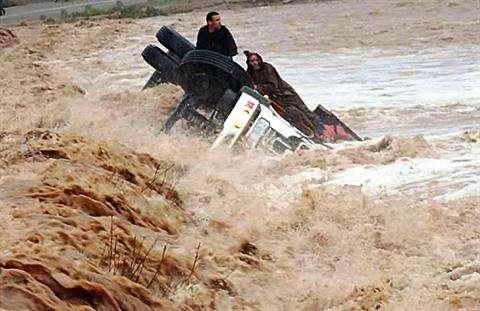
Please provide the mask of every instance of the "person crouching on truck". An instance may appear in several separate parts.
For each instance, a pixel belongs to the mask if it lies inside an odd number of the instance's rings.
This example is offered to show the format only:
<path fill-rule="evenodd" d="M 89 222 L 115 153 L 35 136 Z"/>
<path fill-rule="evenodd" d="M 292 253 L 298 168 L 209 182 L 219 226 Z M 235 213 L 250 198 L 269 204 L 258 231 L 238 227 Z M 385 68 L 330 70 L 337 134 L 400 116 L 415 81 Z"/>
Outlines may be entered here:
<path fill-rule="evenodd" d="M 310 110 L 290 84 L 282 79 L 273 65 L 263 61 L 262 57 L 257 52 L 243 51 L 247 58 L 247 71 L 252 79 L 255 88 L 260 94 L 265 95 L 277 105 L 276 110 L 288 121 L 292 123 L 303 132 L 308 135 L 314 136 L 314 132 L 323 132 L 323 127 L 322 122 L 317 115 Z"/>
<path fill-rule="evenodd" d="M 313 112 L 309 109 L 290 84 L 282 79 L 273 65 L 263 61 L 262 57 L 258 53 L 247 51 L 243 51 L 247 58 L 247 71 L 251 77 L 255 88 L 260 94 L 268 96 L 271 100 L 272 106 L 282 117 L 291 123 L 306 135 L 321 142 L 331 142 L 339 140 L 356 140 L 361 141 L 362 139 L 332 113 L 324 108 L 320 104 Z"/>

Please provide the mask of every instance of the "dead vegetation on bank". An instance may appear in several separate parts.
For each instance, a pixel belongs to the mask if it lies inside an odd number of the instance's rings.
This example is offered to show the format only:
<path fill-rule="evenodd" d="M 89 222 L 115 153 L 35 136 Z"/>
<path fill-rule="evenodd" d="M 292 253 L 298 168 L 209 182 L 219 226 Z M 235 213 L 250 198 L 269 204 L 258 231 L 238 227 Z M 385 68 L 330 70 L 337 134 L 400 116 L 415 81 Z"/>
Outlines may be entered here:
<path fill-rule="evenodd" d="M 255 245 L 247 241 L 237 241 L 240 246 L 225 253 L 208 243 L 204 245 L 201 234 L 188 235 L 197 225 L 198 219 L 184 208 L 182 198 L 175 185 L 186 169 L 174 163 L 158 160 L 147 154 L 138 153 L 117 145 L 109 145 L 82 137 L 66 136 L 46 130 L 37 129 L 24 132 L 0 132 L 0 231 L 2 235 L 0 261 L 0 308 L 8 310 L 197 310 L 214 309 L 220 299 L 225 299 L 237 307 L 254 306 L 238 293 L 228 276 L 238 268 L 247 273 L 263 269 L 263 258 Z"/>

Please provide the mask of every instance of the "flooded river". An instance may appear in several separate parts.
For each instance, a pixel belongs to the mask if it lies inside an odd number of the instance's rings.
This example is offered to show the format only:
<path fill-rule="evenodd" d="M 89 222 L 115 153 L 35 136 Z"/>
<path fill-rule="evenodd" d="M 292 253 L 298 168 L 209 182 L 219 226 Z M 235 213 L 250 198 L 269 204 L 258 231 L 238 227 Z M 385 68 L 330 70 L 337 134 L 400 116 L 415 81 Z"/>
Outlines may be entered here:
<path fill-rule="evenodd" d="M 95 307 L 95 303 L 76 292 L 78 288 L 96 298 L 102 310 L 413 310 L 477 310 L 480 305 L 480 228 L 478 224 L 480 195 L 480 31 L 478 1 L 372 1 L 367 4 L 348 0 L 282 6 L 229 9 L 221 6 L 222 18 L 237 40 L 239 48 L 260 52 L 299 93 L 311 109 L 320 104 L 332 110 L 366 141 L 335 144 L 333 151 L 309 151 L 275 158 L 255 151 L 236 154 L 224 149 L 209 151 L 209 142 L 179 131 L 171 135 L 157 135 L 157 130 L 183 94 L 177 87 L 166 85 L 140 92 L 153 70 L 139 56 L 146 44 L 156 44 L 155 33 L 162 25 L 170 25 L 192 41 L 204 20 L 205 11 L 136 20 L 84 21 L 77 24 L 13 27 L 20 43 L 2 51 L 2 83 L 6 91 L 0 100 L 2 135 L 0 139 L 0 212 L 3 234 L 0 277 L 11 287 L 0 289 L 0 306 L 10 310 L 38 306 L 65 309 L 73 305 Z M 101 249 L 113 249 L 111 232 L 118 232 L 119 248 L 127 254 L 154 244 L 151 258 L 146 261 L 143 276 L 133 280 L 115 270 L 117 259 L 106 261 Z M 10 289 L 17 294 L 15 303 L 5 301 Z M 153 278 L 159 262 L 164 265 L 157 279 Z M 25 274 L 21 285 L 14 285 L 17 276 Z M 158 172 L 163 170 L 162 183 L 155 181 Z M 234 59 L 245 67 L 242 53 Z M 161 247 L 169 245 L 165 262 Z M 51 133 L 31 133 L 32 128 Z M 141 235 L 146 245 L 137 246 Z M 44 268 L 32 268 L 31 261 Z"/>

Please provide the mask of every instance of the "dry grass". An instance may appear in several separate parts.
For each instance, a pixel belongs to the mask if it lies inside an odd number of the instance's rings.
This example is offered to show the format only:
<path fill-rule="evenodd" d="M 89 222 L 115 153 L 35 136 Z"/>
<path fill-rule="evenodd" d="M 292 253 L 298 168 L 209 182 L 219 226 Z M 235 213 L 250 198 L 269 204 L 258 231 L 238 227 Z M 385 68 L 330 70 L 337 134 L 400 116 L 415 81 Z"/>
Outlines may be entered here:
<path fill-rule="evenodd" d="M 155 238 L 151 245 L 147 248 L 144 237 L 140 238 L 133 236 L 133 242 L 129 244 L 121 233 L 121 228 L 115 227 L 115 222 L 113 216 L 110 219 L 109 237 L 105 242 L 101 256 L 97 263 L 89 262 L 93 265 L 110 274 L 123 276 L 131 281 L 143 286 L 149 288 L 156 282 L 160 274 L 167 255 L 168 242 L 165 242 L 160 257 L 154 254 L 159 238 Z M 188 286 L 195 272 L 199 258 L 201 243 L 198 243 L 192 265 L 188 274 L 177 280 L 169 286 L 162 284 L 161 288 L 162 296 L 167 297 L 175 294 L 175 292 Z"/>

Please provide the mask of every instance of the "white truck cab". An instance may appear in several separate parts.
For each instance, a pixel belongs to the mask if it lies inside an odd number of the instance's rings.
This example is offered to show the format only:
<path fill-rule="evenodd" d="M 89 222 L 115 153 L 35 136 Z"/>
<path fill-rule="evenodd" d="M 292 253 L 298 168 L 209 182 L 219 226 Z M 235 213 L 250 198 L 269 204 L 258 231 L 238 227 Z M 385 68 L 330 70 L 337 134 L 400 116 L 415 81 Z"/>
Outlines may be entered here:
<path fill-rule="evenodd" d="M 330 148 L 326 145 L 316 143 L 284 119 L 272 108 L 268 99 L 263 97 L 251 88 L 245 86 L 242 88 L 236 104 L 224 123 L 222 130 L 213 144 L 212 149 L 224 144 L 231 148 L 240 143 L 247 148 L 261 148 L 268 152 L 276 154 L 280 154 L 288 151 L 295 152 L 302 149 L 325 149 Z"/>

